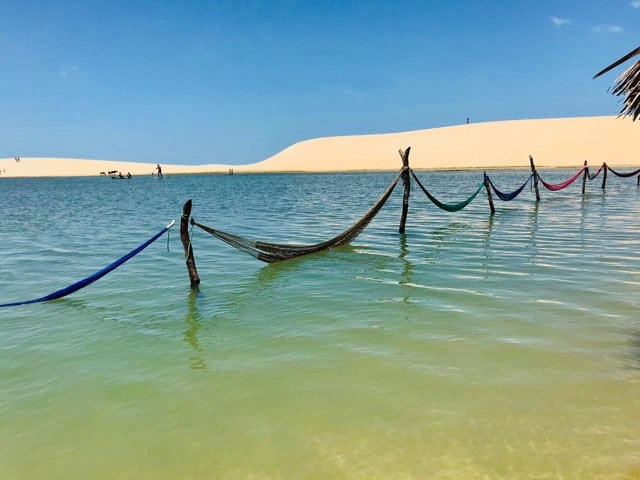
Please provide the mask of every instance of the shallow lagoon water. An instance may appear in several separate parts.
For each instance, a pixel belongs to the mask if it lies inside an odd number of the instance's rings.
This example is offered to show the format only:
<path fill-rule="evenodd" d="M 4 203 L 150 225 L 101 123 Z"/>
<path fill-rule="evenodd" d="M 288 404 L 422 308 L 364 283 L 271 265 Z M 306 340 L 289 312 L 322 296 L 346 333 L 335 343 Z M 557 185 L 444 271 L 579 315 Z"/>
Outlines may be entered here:
<path fill-rule="evenodd" d="M 436 209 L 414 185 L 406 235 L 398 235 L 402 185 L 364 233 L 351 246 L 278 264 L 265 265 L 195 228 L 192 242 L 202 283 L 198 293 L 191 293 L 177 229 L 98 282 L 62 300 L 0 310 L 0 478 L 133 478 L 307 479 L 556 478 L 638 478 L 640 474 L 640 335 L 638 290 L 640 286 L 640 191 L 634 181 L 609 177 L 606 194 L 594 180 L 583 198 L 578 182 L 563 192 L 543 192 L 538 206 L 529 188 L 513 202 L 496 202 L 497 214 L 491 218 L 483 192 L 464 212 L 450 214 Z M 106 266 L 180 216 L 182 203 L 192 197 L 197 221 L 250 238 L 301 243 L 324 241 L 352 225 L 375 201 L 396 173 L 377 174 L 310 174 L 150 177 L 118 182 L 105 178 L 1 179 L 0 303 L 34 298 L 66 286 Z M 418 177 L 443 201 L 459 201 L 469 196 L 482 178 L 481 172 L 421 172 Z M 518 187 L 529 174 L 524 171 L 491 171 L 492 180 L 505 192 Z M 542 172 L 547 181 L 562 181 L 573 171 Z"/>

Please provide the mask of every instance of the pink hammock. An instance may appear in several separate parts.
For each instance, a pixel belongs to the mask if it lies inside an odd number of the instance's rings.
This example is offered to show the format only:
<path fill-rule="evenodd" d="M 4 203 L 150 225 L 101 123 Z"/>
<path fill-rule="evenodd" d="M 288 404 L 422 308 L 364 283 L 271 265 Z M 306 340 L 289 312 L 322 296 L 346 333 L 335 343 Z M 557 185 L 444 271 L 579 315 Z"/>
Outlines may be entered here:
<path fill-rule="evenodd" d="M 564 182 L 557 184 L 552 184 L 546 183 L 538 174 L 538 177 L 542 184 L 549 190 L 554 191 L 558 191 L 564 189 L 570 185 L 581 176 L 587 167 L 585 167 L 569 179 Z"/>

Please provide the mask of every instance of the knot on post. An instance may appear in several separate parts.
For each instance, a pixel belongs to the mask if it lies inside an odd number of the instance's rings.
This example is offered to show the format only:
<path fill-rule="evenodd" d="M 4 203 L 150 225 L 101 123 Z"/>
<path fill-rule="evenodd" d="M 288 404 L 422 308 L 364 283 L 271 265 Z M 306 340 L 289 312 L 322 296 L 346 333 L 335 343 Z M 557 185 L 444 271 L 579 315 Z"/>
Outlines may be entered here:
<path fill-rule="evenodd" d="M 200 279 L 198 275 L 189 234 L 188 229 L 189 219 L 192 208 L 192 201 L 190 198 L 183 206 L 183 211 L 181 216 L 180 233 L 181 239 L 185 252 L 186 264 L 190 280 L 191 289 L 196 289 L 200 283 Z M 191 217 L 191 225 L 195 221 Z"/>
<path fill-rule="evenodd" d="M 401 171 L 402 178 L 404 185 L 403 203 L 399 229 L 399 233 L 405 233 L 405 226 L 408 213 L 410 190 L 411 185 L 409 161 L 409 155 L 411 147 L 408 147 L 404 150 L 399 148 L 399 153 L 401 157 L 403 164 Z"/>
<path fill-rule="evenodd" d="M 533 157 L 529 154 L 529 159 L 533 177 L 533 183 L 535 191 L 536 198 L 536 202 L 540 202 L 540 196 L 538 182 L 538 176 Z"/>

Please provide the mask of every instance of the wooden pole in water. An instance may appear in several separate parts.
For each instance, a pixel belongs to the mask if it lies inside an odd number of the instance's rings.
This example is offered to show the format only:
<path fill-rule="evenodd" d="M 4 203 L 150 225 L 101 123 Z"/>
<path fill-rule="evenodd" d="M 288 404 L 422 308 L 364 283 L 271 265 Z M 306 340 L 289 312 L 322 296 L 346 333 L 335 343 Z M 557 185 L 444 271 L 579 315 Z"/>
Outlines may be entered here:
<path fill-rule="evenodd" d="M 488 177 L 486 175 L 486 171 L 484 175 L 485 181 L 484 179 L 484 184 L 487 194 L 489 204 L 491 212 L 491 216 L 495 214 L 495 209 L 493 200 L 490 186 Z"/>
<path fill-rule="evenodd" d="M 407 147 L 406 150 L 399 149 L 399 153 L 402 159 L 403 165 L 401 174 L 404 185 L 404 190 L 402 211 L 399 228 L 399 233 L 405 233 L 405 225 L 408 214 L 410 190 L 411 187 L 409 165 L 409 155 L 411 147 Z"/>
<path fill-rule="evenodd" d="M 530 164 L 533 176 L 533 181 L 536 197 L 536 202 L 540 202 L 540 195 L 538 183 L 538 177 L 533 158 L 531 155 L 529 156 Z"/>
<path fill-rule="evenodd" d="M 582 193 L 584 196 L 586 189 L 586 181 L 588 177 L 589 172 L 588 165 L 587 161 L 585 159 L 584 163 L 584 167 L 585 167 L 582 184 Z"/>
<path fill-rule="evenodd" d="M 605 190 L 606 186 L 607 176 L 607 172 L 608 168 L 606 162 L 604 162 L 603 165 L 603 170 L 604 168 L 603 174 L 602 189 Z"/>
<path fill-rule="evenodd" d="M 181 239 L 185 252 L 186 264 L 190 280 L 191 289 L 197 289 L 199 285 L 200 281 L 197 271 L 188 229 L 189 218 L 192 210 L 192 201 L 190 198 L 183 206 L 183 212 L 181 216 L 180 233 Z"/>

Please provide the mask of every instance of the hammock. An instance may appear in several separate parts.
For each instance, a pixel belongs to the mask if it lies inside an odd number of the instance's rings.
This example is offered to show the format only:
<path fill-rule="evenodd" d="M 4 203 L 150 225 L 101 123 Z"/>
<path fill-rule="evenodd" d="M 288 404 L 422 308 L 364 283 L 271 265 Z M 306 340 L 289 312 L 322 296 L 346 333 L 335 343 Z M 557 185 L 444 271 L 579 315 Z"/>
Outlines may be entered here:
<path fill-rule="evenodd" d="M 545 187 L 549 190 L 554 191 L 558 191 L 568 187 L 570 185 L 576 180 L 577 180 L 587 167 L 583 167 L 581 170 L 572 177 L 564 182 L 557 184 L 551 184 L 547 183 L 541 178 L 538 173 L 538 178 Z"/>
<path fill-rule="evenodd" d="M 456 212 L 461 210 L 465 208 L 468 204 L 472 202 L 473 200 L 484 186 L 484 179 L 480 184 L 477 189 L 470 197 L 465 200 L 461 202 L 455 203 L 445 203 L 441 202 L 432 195 L 421 183 L 413 171 L 411 169 L 411 173 L 418 185 L 429 199 L 434 204 L 438 207 L 448 212 Z"/>
<path fill-rule="evenodd" d="M 485 177 L 489 182 L 490 186 L 499 199 L 506 201 L 510 201 L 516 198 L 524 189 L 533 177 L 532 173 L 523 185 L 516 190 L 510 193 L 504 193 L 498 190 L 489 177 L 485 173 Z"/>
<path fill-rule="evenodd" d="M 607 166 L 608 170 L 615 175 L 622 178 L 628 178 L 640 174 L 640 169 L 638 169 L 632 172 L 628 173 L 621 173 L 617 172 L 611 168 L 612 167 Z"/>
<path fill-rule="evenodd" d="M 271 263 L 290 259 L 345 245 L 351 242 L 365 229 L 387 201 L 402 175 L 400 173 L 391 183 L 374 205 L 361 219 L 348 229 L 332 239 L 321 243 L 310 245 L 278 244 L 251 240 L 206 226 L 197 222 L 192 218 L 191 223 L 239 250 L 267 263 Z"/>
<path fill-rule="evenodd" d="M 37 303 L 61 298 L 69 295 L 93 283 L 120 266 L 143 250 L 159 238 L 173 226 L 175 222 L 171 222 L 170 224 L 141 245 L 101 270 L 88 277 L 69 286 L 42 297 L 26 301 L 3 304 L 0 304 L 0 307 L 6 307 Z"/>
<path fill-rule="evenodd" d="M 605 164 L 603 164 L 598 170 L 595 174 L 588 174 L 589 181 L 590 180 L 592 180 L 599 176 L 599 175 L 605 167 Z"/>

